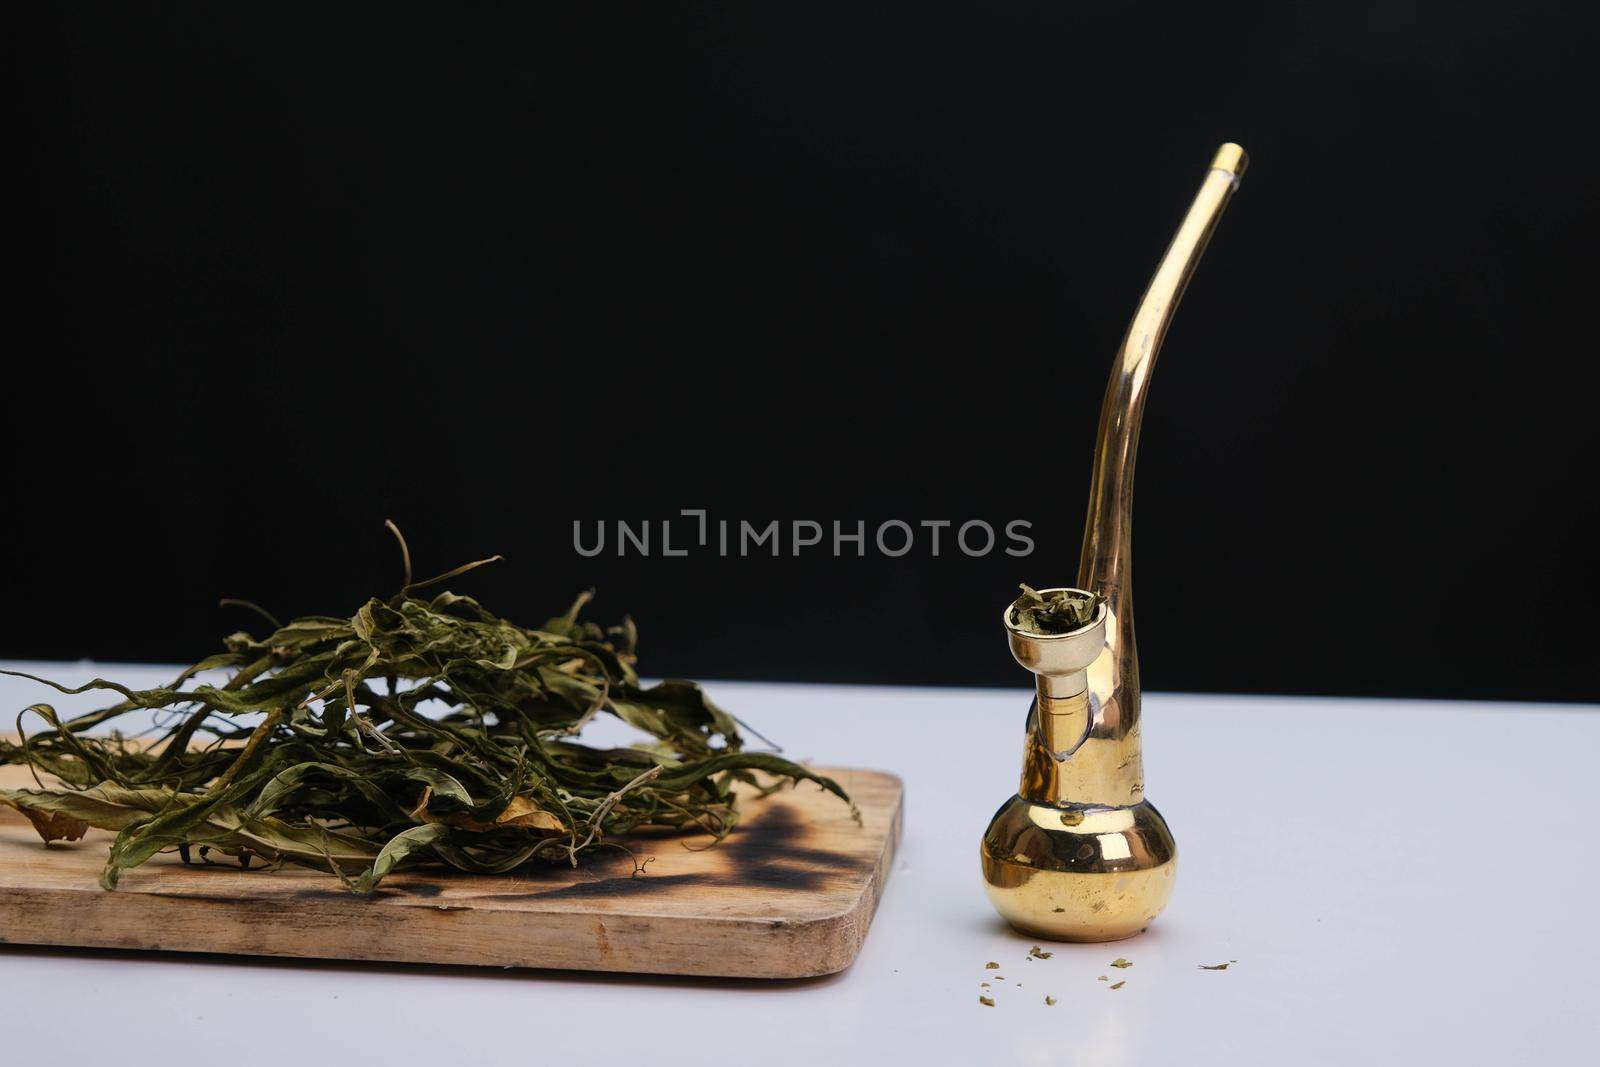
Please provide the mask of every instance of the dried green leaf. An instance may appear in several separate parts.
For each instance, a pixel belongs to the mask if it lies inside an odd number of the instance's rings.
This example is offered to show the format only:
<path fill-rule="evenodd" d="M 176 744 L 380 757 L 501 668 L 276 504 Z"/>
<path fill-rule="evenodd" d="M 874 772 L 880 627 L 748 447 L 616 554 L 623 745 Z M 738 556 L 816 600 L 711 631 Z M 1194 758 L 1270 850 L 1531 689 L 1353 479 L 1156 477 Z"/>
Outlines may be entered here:
<path fill-rule="evenodd" d="M 37 811 L 55 818 L 78 821 L 95 828 L 118 831 L 135 822 L 146 819 L 169 804 L 175 794 L 169 789 L 130 789 L 110 783 L 82 790 L 0 790 L 0 801 L 23 811 Z"/>
<path fill-rule="evenodd" d="M 425 824 L 402 832 L 389 840 L 375 858 L 371 869 L 362 875 L 355 884 L 355 892 L 363 894 L 371 893 L 384 878 L 403 863 L 409 860 L 426 858 L 434 845 L 448 835 L 449 827 L 439 824 Z"/>

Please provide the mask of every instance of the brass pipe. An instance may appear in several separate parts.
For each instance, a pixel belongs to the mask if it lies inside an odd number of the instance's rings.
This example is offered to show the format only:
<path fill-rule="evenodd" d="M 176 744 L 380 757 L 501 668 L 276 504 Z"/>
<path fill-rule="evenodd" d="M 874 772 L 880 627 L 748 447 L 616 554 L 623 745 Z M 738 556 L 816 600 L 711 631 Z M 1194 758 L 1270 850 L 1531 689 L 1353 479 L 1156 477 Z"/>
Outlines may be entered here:
<path fill-rule="evenodd" d="M 991 901 L 1012 924 L 1036 936 L 1096 942 L 1130 936 L 1143 929 L 1169 900 L 1176 868 L 1176 846 L 1162 816 L 1144 798 L 1140 725 L 1140 688 L 1131 599 L 1131 509 L 1136 449 L 1151 372 L 1178 302 L 1249 160 L 1241 147 L 1227 143 L 1218 150 L 1185 217 L 1147 287 L 1119 350 L 1102 404 L 1077 591 L 1098 594 L 1102 602 L 1091 623 L 1068 634 L 1039 635 L 1016 628 L 1010 608 L 1003 617 L 1015 658 L 1036 674 L 1036 693 L 1027 722 L 1023 771 L 1018 793 L 995 814 L 981 846 L 983 869 Z"/>

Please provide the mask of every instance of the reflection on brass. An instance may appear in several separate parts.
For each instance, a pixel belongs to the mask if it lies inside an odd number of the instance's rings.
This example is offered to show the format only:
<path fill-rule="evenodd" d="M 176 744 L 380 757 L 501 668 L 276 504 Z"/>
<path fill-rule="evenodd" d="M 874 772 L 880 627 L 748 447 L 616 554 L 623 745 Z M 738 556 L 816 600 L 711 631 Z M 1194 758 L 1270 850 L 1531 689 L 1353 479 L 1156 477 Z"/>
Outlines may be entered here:
<path fill-rule="evenodd" d="M 1246 168 L 1247 156 L 1239 146 L 1227 143 L 1218 151 L 1187 214 L 1148 287 L 1122 344 L 1103 402 L 1077 589 L 1103 597 L 1093 622 L 1068 634 L 1042 635 L 1017 630 L 1008 607 L 1003 619 L 1015 659 L 1036 675 L 1036 694 L 1027 721 L 1023 769 L 1018 794 L 1001 806 L 985 834 L 980 851 L 990 901 L 1013 926 L 1035 936 L 1068 941 L 1110 941 L 1143 931 L 1170 899 L 1176 868 L 1176 845 L 1162 815 L 1144 799 L 1140 728 L 1140 690 L 1130 593 L 1130 519 L 1135 453 L 1151 370 L 1175 308 L 1223 210 Z"/>

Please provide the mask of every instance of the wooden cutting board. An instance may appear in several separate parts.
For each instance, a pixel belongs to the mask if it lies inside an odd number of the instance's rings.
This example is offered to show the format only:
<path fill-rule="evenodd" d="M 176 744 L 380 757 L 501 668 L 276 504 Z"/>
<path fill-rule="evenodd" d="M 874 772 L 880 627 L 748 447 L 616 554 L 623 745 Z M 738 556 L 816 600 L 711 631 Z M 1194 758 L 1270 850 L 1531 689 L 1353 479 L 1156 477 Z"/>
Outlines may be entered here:
<path fill-rule="evenodd" d="M 112 834 L 92 830 L 81 842 L 42 844 L 25 817 L 0 807 L 0 943 L 469 965 L 763 978 L 811 977 L 843 970 L 854 960 L 875 912 L 902 828 L 902 784 L 894 775 L 870 770 L 822 769 L 845 786 L 859 806 L 864 824 L 857 826 L 842 803 L 809 784 L 745 804 L 742 826 L 715 848 L 704 837 L 640 836 L 626 842 L 640 858 L 653 857 L 646 874 L 634 877 L 632 861 L 620 854 L 587 857 L 578 868 L 545 866 L 506 876 L 480 876 L 426 869 L 392 875 L 371 898 L 354 897 L 329 875 L 292 866 L 272 871 L 188 865 L 167 853 L 124 875 L 117 891 L 103 891 L 97 883 Z M 25 768 L 3 767 L 0 786 L 31 785 Z"/>

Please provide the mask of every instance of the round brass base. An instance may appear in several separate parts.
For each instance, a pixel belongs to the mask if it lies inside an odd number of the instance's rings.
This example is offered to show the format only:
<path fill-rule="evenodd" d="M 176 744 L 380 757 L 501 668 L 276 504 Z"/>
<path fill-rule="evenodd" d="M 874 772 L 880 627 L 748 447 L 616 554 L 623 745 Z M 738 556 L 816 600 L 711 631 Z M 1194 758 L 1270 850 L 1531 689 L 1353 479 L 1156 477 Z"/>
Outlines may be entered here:
<path fill-rule="evenodd" d="M 1161 814 L 1147 802 L 1125 808 L 1061 807 L 1034 804 L 1016 795 L 1000 807 L 984 837 L 981 849 L 982 868 L 989 898 L 1001 915 L 1020 931 L 1043 939 L 1090 942 L 1118 940 L 1140 933 L 1164 908 L 1172 893 L 1176 870 L 1176 844 Z"/>

